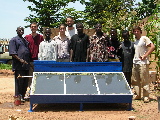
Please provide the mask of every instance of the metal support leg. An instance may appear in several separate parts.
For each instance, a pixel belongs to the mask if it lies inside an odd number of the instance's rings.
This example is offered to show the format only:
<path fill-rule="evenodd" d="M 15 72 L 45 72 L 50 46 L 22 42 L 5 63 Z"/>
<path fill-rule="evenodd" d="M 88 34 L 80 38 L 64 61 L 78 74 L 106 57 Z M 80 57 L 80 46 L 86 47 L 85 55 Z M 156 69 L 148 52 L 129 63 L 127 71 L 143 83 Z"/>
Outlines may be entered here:
<path fill-rule="evenodd" d="M 33 104 L 30 103 L 30 110 L 27 111 L 29 112 L 33 112 L 32 108 L 33 110 Z"/>
<path fill-rule="evenodd" d="M 128 111 L 131 111 L 132 109 L 132 103 L 129 103 L 128 107 Z"/>
<path fill-rule="evenodd" d="M 80 103 L 80 110 L 78 111 L 83 111 L 83 103 Z"/>

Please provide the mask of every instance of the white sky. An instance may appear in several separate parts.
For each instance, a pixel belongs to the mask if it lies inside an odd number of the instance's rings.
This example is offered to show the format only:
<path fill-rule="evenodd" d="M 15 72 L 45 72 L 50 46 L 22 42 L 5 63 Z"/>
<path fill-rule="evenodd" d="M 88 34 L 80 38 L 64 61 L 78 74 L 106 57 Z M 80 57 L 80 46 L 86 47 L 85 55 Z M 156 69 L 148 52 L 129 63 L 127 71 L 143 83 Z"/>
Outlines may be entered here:
<path fill-rule="evenodd" d="M 31 13 L 27 7 L 28 6 L 32 4 L 28 2 L 24 2 L 23 0 L 0 0 L 0 6 L 1 4 L 0 11 L 0 38 L 6 38 L 10 39 L 15 36 L 17 35 L 16 30 L 17 27 L 20 26 L 24 27 L 25 26 L 30 24 L 24 21 L 25 17 L 28 17 Z M 75 3 L 70 3 L 68 7 L 73 7 L 77 9 L 75 10 L 84 10 L 84 6 L 83 6 L 77 2 Z M 26 28 L 24 31 L 24 36 L 31 33 L 30 28 Z M 137 2 L 141 2 L 143 0 L 136 0 Z"/>

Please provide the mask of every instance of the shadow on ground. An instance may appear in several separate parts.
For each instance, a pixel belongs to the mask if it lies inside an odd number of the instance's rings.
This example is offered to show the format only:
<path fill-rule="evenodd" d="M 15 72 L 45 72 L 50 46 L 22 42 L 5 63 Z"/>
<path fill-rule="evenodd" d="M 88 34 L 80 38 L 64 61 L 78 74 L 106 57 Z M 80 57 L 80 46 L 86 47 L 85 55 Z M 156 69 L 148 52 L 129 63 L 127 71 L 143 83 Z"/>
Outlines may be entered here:
<path fill-rule="evenodd" d="M 34 112 L 38 112 L 53 111 L 55 112 L 66 111 L 64 112 L 69 111 L 79 111 L 80 109 L 80 104 L 78 103 L 53 103 L 55 104 L 51 103 L 53 104 L 38 104 L 34 105 L 33 110 Z M 123 111 L 128 110 L 128 104 L 126 103 L 84 103 L 83 106 L 83 110 L 86 111 Z"/>

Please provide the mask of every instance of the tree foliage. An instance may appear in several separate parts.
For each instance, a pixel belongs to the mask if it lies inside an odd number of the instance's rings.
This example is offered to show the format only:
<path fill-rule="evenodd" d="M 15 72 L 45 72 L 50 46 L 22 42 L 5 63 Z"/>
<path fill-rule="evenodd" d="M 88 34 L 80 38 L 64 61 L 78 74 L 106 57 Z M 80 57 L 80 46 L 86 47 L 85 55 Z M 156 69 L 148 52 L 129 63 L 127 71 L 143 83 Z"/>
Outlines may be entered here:
<path fill-rule="evenodd" d="M 32 22 L 38 22 L 40 26 L 40 27 L 42 31 L 42 27 L 57 27 L 62 20 L 63 22 L 63 17 L 60 13 L 61 8 L 65 8 L 68 4 L 70 2 L 74 2 L 77 0 L 43 0 L 39 1 L 35 0 L 22 0 L 24 1 L 28 1 L 32 3 L 32 6 L 28 6 L 28 9 L 35 14 L 31 14 L 27 17 L 26 17 L 25 21 Z"/>
<path fill-rule="evenodd" d="M 60 19 L 61 23 L 65 23 L 66 21 L 66 17 L 68 16 L 72 16 L 75 21 L 75 23 L 80 22 L 84 22 L 84 12 L 82 11 L 76 11 L 76 9 L 72 8 L 65 8 L 60 10 L 63 10 L 60 12 L 61 16 L 61 21 Z"/>
<path fill-rule="evenodd" d="M 84 0 L 22 0 L 24 1 L 28 1 L 32 3 L 33 4 L 32 6 L 28 6 L 29 10 L 33 12 L 35 14 L 31 14 L 27 17 L 26 17 L 25 21 L 31 22 L 35 21 L 39 23 L 41 28 L 44 27 L 50 27 L 52 28 L 57 27 L 61 23 L 65 23 L 65 18 L 68 16 L 72 16 L 75 20 L 77 22 L 82 21 L 80 22 L 84 22 L 86 27 L 91 28 L 97 23 L 102 23 L 104 27 L 104 31 L 108 31 L 109 27 L 114 27 L 120 29 L 128 29 L 135 23 L 139 20 L 154 13 L 154 9 L 156 5 L 153 1 L 155 0 L 143 0 L 143 3 L 137 5 L 139 6 L 134 6 L 135 0 L 90 0 L 87 2 Z M 65 8 L 67 7 L 69 2 L 76 2 L 74 1 L 78 1 L 82 4 L 86 6 L 86 7 L 84 11 L 77 11 L 73 8 Z"/>
<path fill-rule="evenodd" d="M 98 22 L 102 24 L 105 28 L 106 29 L 113 27 L 121 29 L 123 25 L 123 28 L 126 28 L 130 24 L 128 19 L 131 17 L 131 13 L 133 10 L 134 0 L 90 0 L 90 2 L 85 2 L 86 7 L 85 12 L 87 13 L 85 17 L 85 21 L 87 21 L 87 24 L 90 26 L 94 25 Z"/>
<path fill-rule="evenodd" d="M 154 52 L 152 53 L 155 54 L 155 59 L 152 61 L 150 62 L 156 62 L 157 66 L 156 64 L 157 76 L 157 77 L 160 81 L 160 18 L 159 20 L 160 16 L 160 10 L 159 12 L 160 5 L 158 2 L 156 6 L 156 7 L 153 12 L 151 16 L 148 17 L 148 21 L 146 23 L 144 27 L 147 33 L 147 35 L 153 42 L 155 46 L 156 47 Z"/>
<path fill-rule="evenodd" d="M 138 3 L 137 9 L 136 7 L 135 10 L 137 12 L 136 17 L 140 19 L 143 19 L 152 15 L 152 13 L 153 15 L 157 5 L 157 1 L 159 0 L 142 0 L 142 3 Z"/>

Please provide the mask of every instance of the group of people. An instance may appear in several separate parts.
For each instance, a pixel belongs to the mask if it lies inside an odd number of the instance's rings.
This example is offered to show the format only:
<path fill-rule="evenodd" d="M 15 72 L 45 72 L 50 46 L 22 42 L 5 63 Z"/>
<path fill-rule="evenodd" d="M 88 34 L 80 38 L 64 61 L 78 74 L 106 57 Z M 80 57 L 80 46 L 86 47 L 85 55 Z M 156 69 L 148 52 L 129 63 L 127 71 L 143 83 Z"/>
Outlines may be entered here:
<path fill-rule="evenodd" d="M 118 61 L 122 62 L 122 66 L 124 74 L 129 85 L 131 88 L 131 85 L 134 86 L 136 98 L 135 99 L 142 99 L 141 92 L 141 88 L 143 88 L 143 98 L 144 102 L 149 102 L 149 82 L 148 78 L 149 72 L 149 56 L 155 47 L 151 40 L 147 37 L 142 35 L 142 31 L 140 27 L 134 27 L 132 32 L 135 36 L 135 42 L 130 42 L 129 31 L 125 30 L 122 31 L 122 38 L 125 40 L 121 43 L 118 39 L 117 31 L 115 28 L 111 28 L 108 36 L 102 32 L 102 25 L 98 23 L 95 26 L 95 31 L 94 35 L 90 36 L 84 33 L 84 27 L 82 23 L 77 23 L 75 29 L 74 25 L 74 19 L 70 16 L 66 18 L 66 25 L 62 23 L 59 27 L 59 34 L 53 38 L 50 37 L 52 33 L 50 28 L 44 28 L 44 37 L 36 32 L 38 28 L 38 24 L 34 22 L 30 24 L 30 28 L 32 33 L 23 37 L 24 31 L 23 27 L 18 27 L 16 31 L 17 31 L 17 36 L 11 39 L 9 45 L 9 53 L 13 58 L 13 71 L 15 71 L 15 96 L 20 95 L 22 96 L 22 100 L 24 100 L 25 94 L 27 89 L 31 84 L 31 79 L 23 77 L 18 76 L 23 76 L 32 75 L 34 66 L 33 65 L 33 60 L 51 60 L 59 62 L 113 62 Z M 131 75 L 133 79 L 131 81 Z"/>

